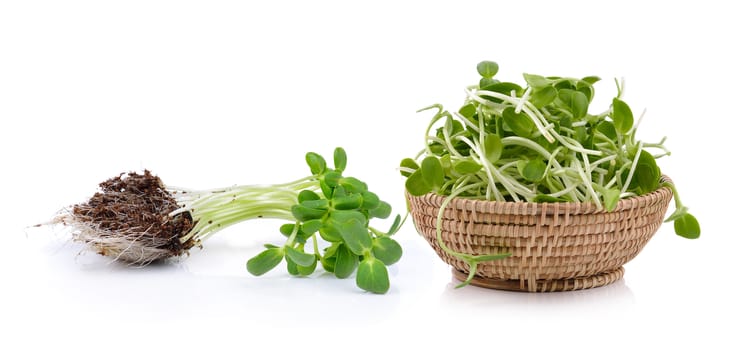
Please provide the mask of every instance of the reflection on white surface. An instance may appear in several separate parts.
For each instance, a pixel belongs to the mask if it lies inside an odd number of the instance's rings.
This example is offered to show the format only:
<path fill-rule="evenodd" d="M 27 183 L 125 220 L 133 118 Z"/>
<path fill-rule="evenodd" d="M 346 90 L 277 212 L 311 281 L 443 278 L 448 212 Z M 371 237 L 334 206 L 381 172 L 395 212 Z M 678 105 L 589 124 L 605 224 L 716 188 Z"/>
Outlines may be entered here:
<path fill-rule="evenodd" d="M 275 230 L 275 222 L 241 224 L 205 242 L 202 250 L 194 248 L 189 257 L 142 267 L 132 267 L 89 252 L 80 253 L 82 246 L 69 241 L 65 233 L 44 228 L 26 229 L 26 234 L 13 236 L 13 265 L 23 269 L 8 269 L 6 276 L 16 288 L 6 289 L 7 313 L 12 314 L 17 336 L 30 337 L 34 329 L 41 328 L 67 342 L 79 341 L 75 331 L 83 321 L 87 338 L 105 341 L 122 331 L 140 335 L 124 339 L 119 345 L 133 346 L 141 336 L 149 341 L 165 341 L 156 337 L 159 332 L 180 332 L 195 328 L 204 334 L 241 334 L 246 328 L 251 339 L 280 338 L 284 332 L 306 332 L 323 335 L 327 326 L 336 339 L 348 341 L 365 333 L 380 333 L 431 346 L 456 346 L 466 344 L 474 337 L 500 336 L 498 343 L 513 345 L 531 336 L 547 338 L 567 337 L 569 333 L 586 333 L 582 338 L 591 339 L 609 336 L 612 329 L 656 342 L 666 336 L 689 339 L 688 333 L 669 335 L 687 319 L 705 319 L 714 308 L 702 307 L 696 300 L 724 302 L 726 307 L 732 307 L 719 291 L 711 297 L 699 297 L 703 291 L 694 284 L 684 284 L 673 290 L 672 282 L 685 270 L 665 269 L 660 262 L 677 260 L 669 255 L 679 250 L 668 245 L 671 237 L 661 237 L 627 268 L 624 279 L 607 286 L 574 292 L 536 293 L 500 291 L 471 286 L 457 289 L 449 267 L 440 261 L 427 243 L 407 225 L 396 237 L 405 251 L 402 260 L 389 268 L 392 287 L 387 295 L 372 295 L 357 288 L 352 278 L 342 280 L 321 272 L 305 278 L 290 277 L 283 265 L 261 277 L 250 276 L 245 269 L 245 261 L 260 251 L 262 244 L 279 242 L 282 238 Z M 607 343 L 610 348 L 628 346 L 628 338 L 616 338 Z M 700 327 L 703 334 L 717 334 L 724 325 Z M 209 338 L 203 345 L 220 342 Z M 287 344 L 301 338 L 283 340 Z"/>
<path fill-rule="evenodd" d="M 609 285 L 596 288 L 566 292 L 538 293 L 493 290 L 472 286 L 458 289 L 454 287 L 460 282 L 453 280 L 447 284 L 442 295 L 442 300 L 446 303 L 455 307 L 496 307 L 517 309 L 529 307 L 540 308 L 562 308 L 574 306 L 594 306 L 601 303 L 601 300 L 606 300 L 608 304 L 616 304 L 621 306 L 634 305 L 636 301 L 634 295 L 626 284 L 626 279 L 622 279 Z"/>

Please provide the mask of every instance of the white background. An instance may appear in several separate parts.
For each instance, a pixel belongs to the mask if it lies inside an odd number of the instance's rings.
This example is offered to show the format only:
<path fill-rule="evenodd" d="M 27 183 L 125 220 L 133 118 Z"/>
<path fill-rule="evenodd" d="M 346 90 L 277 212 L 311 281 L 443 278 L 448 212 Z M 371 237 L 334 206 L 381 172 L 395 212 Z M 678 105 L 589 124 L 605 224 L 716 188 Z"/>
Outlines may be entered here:
<path fill-rule="evenodd" d="M 735 321 L 734 283 L 733 166 L 735 61 L 733 12 L 722 1 L 658 2 L 598 1 L 369 2 L 281 1 L 144 1 L 0 1 L 0 121 L 2 249 L 0 256 L 0 348 L 167 348 L 275 346 L 381 348 L 399 341 L 414 346 L 589 348 L 671 347 L 731 348 Z M 248 275 L 244 264 L 265 243 L 279 243 L 278 222 L 247 222 L 219 234 L 185 260 L 138 269 L 114 264 L 91 253 L 82 254 L 64 231 L 28 227 L 51 218 L 61 207 L 87 199 L 99 182 L 123 171 L 150 168 L 168 184 L 202 189 L 237 184 L 279 183 L 305 176 L 304 152 L 330 153 L 335 146 L 344 146 L 349 156 L 348 169 L 402 211 L 403 183 L 396 170 L 399 160 L 418 151 L 429 114 L 415 114 L 416 109 L 438 102 L 455 109 L 463 103 L 463 87 L 476 81 L 475 63 L 485 59 L 498 61 L 502 79 L 521 81 L 521 72 L 570 76 L 598 75 L 596 107 L 603 108 L 615 92 L 613 78 L 626 77 L 625 97 L 637 114 L 647 107 L 639 138 L 656 141 L 666 134 L 673 156 L 660 162 L 663 171 L 675 180 L 686 203 L 701 220 L 702 238 L 693 242 L 675 236 L 671 225 L 664 225 L 638 258 L 627 264 L 624 280 L 595 290 L 550 294 L 509 293 L 470 287 L 455 291 L 451 274 L 409 223 L 396 236 L 405 249 L 404 258 L 390 269 L 392 288 L 386 296 L 363 294 L 352 282 L 318 274 L 308 278 L 290 278 L 283 266 L 261 278 Z"/>

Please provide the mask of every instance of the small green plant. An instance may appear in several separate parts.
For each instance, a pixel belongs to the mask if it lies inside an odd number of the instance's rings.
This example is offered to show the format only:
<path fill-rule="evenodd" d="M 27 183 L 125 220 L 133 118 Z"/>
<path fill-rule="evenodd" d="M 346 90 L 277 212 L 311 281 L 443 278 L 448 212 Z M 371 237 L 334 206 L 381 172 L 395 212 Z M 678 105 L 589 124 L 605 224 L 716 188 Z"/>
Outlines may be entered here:
<path fill-rule="evenodd" d="M 441 237 L 440 219 L 451 198 L 462 197 L 493 201 L 560 202 L 593 202 L 597 207 L 612 211 L 620 199 L 646 194 L 666 185 L 674 192 L 676 210 L 665 222 L 673 221 L 676 234 L 688 238 L 699 238 L 700 232 L 699 223 L 683 204 L 673 183 L 663 181 L 656 159 L 671 154 L 664 145 L 665 137 L 659 143 L 645 143 L 636 139 L 635 135 L 642 116 L 636 123 L 631 109 L 622 98 L 622 85 L 616 81 L 618 92 L 607 109 L 597 115 L 588 108 L 594 97 L 594 84 L 601 79 L 595 76 L 588 76 L 581 79 L 524 74 L 525 86 L 497 80 L 498 64 L 484 60 L 476 66 L 481 77 L 478 84 L 466 88 L 467 100 L 457 112 L 450 112 L 438 104 L 420 110 L 437 109 L 425 132 L 425 146 L 416 157 L 403 159 L 400 165 L 400 173 L 407 178 L 405 183 L 408 194 L 419 196 L 431 192 L 446 196 L 437 219 L 437 240 L 443 250 L 469 264 L 471 272 L 464 285 L 470 282 L 479 262 L 505 258 L 508 254 L 474 256 L 453 251 L 446 246 Z"/>
<path fill-rule="evenodd" d="M 53 222 L 72 228 L 74 239 L 100 254 L 133 264 L 143 265 L 187 254 L 189 250 L 223 229 L 247 220 L 269 218 L 289 221 L 279 228 L 286 240 L 282 246 L 267 244 L 265 250 L 248 261 L 247 268 L 251 274 L 259 276 L 271 270 L 285 260 L 289 274 L 300 276 L 312 275 L 319 262 L 324 269 L 342 279 L 355 275 L 357 287 L 370 292 L 382 294 L 389 290 L 390 283 L 386 266 L 396 263 L 402 255 L 402 248 L 392 237 L 402 225 L 401 216 L 397 216 L 388 232 L 383 232 L 369 225 L 372 218 L 388 218 L 391 214 L 391 206 L 369 190 L 367 184 L 356 178 L 343 176 L 348 157 L 342 148 L 336 148 L 333 155 L 334 168 L 329 168 L 321 155 L 312 152 L 306 153 L 306 161 L 312 174 L 289 183 L 272 185 L 244 185 L 212 190 L 198 191 L 165 186 L 161 180 L 147 171 L 143 174 L 127 173 L 100 183 L 100 191 L 86 202 L 74 205 L 63 211 Z"/>

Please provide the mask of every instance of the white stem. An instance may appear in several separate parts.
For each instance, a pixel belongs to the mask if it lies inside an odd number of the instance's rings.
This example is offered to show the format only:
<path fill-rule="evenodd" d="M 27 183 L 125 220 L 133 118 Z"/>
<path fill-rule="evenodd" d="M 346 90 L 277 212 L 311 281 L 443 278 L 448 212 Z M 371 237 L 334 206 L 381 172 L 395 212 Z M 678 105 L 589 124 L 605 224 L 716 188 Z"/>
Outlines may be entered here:
<path fill-rule="evenodd" d="M 626 180 L 622 187 L 621 192 L 626 192 L 636 169 L 637 164 L 643 148 L 641 143 L 638 142 L 638 148 L 632 163 L 630 166 L 630 170 L 629 172 Z"/>

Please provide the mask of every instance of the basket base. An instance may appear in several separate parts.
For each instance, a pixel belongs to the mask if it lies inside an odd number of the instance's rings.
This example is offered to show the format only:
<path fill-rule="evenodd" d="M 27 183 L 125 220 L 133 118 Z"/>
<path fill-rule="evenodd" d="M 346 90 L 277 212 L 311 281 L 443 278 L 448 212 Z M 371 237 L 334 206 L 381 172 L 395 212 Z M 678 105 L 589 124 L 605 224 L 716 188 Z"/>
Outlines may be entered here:
<path fill-rule="evenodd" d="M 569 291 L 593 288 L 608 285 L 622 278 L 624 274 L 624 268 L 620 267 L 614 270 L 590 276 L 568 279 L 546 280 L 539 280 L 535 282 L 535 287 L 531 286 L 529 281 L 521 280 L 511 280 L 493 279 L 477 276 L 473 277 L 470 284 L 480 287 L 503 290 L 525 292 L 548 292 Z M 460 281 L 465 281 L 468 276 L 467 273 L 454 268 L 453 271 L 453 276 Z"/>

